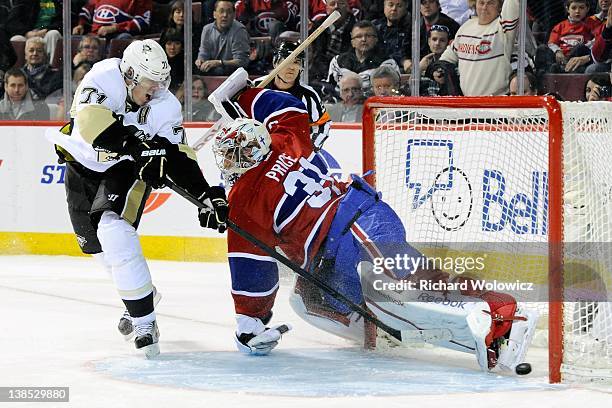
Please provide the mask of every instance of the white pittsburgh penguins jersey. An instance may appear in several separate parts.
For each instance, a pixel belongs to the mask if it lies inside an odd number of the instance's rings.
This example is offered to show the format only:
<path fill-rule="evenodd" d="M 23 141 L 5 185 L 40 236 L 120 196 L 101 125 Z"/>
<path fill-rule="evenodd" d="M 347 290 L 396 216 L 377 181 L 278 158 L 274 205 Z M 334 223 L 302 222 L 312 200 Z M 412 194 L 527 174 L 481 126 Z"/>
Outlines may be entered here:
<path fill-rule="evenodd" d="M 95 149 L 83 134 L 97 134 L 109 126 L 108 111 L 112 112 L 123 117 L 130 115 L 131 117 L 123 123 L 136 125 L 151 137 L 157 134 L 165 137 L 174 142 L 179 141 L 183 138 L 181 109 L 179 101 L 167 90 L 162 96 L 151 101 L 148 105 L 156 104 L 155 113 L 145 112 L 142 107 L 136 112 L 128 112 L 129 106 L 126 102 L 127 96 L 127 90 L 123 76 L 119 69 L 120 59 L 116 58 L 110 58 L 97 63 L 93 67 L 91 71 L 86 74 L 75 93 L 70 113 L 73 122 L 71 134 L 66 135 L 56 130 L 47 130 L 47 137 L 70 153 L 80 164 L 94 171 L 103 172 L 120 161 L 130 159 L 130 156 L 118 156 L 102 149 Z M 108 110 L 106 115 L 98 115 L 99 110 L 94 109 L 92 114 L 88 114 L 93 108 L 104 108 Z M 141 123 L 137 120 L 139 111 L 141 115 Z"/>
<path fill-rule="evenodd" d="M 167 139 L 172 143 L 176 144 L 181 143 L 186 143 L 184 132 L 182 125 L 182 108 L 180 103 L 176 97 L 170 92 L 166 91 L 163 95 L 154 99 L 134 112 L 129 112 L 125 114 L 123 121 L 124 125 L 134 125 L 146 133 L 148 140 L 156 135 Z"/>

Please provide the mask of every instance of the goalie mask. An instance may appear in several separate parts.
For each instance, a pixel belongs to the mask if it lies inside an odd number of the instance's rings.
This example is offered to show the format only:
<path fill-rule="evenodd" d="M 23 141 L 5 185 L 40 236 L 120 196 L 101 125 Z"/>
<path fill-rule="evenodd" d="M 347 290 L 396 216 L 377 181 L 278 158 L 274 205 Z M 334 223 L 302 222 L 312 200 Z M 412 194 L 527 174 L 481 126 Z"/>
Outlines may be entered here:
<path fill-rule="evenodd" d="M 253 119 L 245 118 L 241 118 L 236 120 L 228 127 L 223 128 L 217 133 L 214 145 L 213 150 L 218 168 L 226 175 L 239 175 L 244 173 L 257 165 L 264 160 L 267 155 L 270 151 L 271 138 L 267 130 L 263 124 Z"/>
<path fill-rule="evenodd" d="M 133 93 L 135 87 L 140 86 L 149 99 L 152 99 L 159 96 L 168 88 L 170 81 L 170 68 L 165 51 L 157 42 L 151 39 L 132 41 L 124 51 L 120 66 L 120 70 L 124 77 L 130 99 L 134 100 Z"/>

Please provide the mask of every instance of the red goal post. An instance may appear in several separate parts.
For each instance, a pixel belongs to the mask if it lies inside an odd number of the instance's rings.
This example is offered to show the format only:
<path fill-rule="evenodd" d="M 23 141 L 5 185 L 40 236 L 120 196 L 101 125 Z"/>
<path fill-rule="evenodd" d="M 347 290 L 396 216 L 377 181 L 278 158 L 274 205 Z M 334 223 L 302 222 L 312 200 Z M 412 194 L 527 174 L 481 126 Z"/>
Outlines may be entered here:
<path fill-rule="evenodd" d="M 397 211 L 409 230 L 418 229 L 416 241 L 444 242 L 450 240 L 486 242 L 492 236 L 495 242 L 547 242 L 547 323 L 549 376 L 551 382 L 561 382 L 563 370 L 576 371 L 566 360 L 579 361 L 583 356 L 568 357 L 580 344 L 568 348 L 567 332 L 580 323 L 568 322 L 567 309 L 564 322 L 564 151 L 564 120 L 568 132 L 568 115 L 575 115 L 580 121 L 580 114 L 572 114 L 573 105 L 566 108 L 553 97 L 372 97 L 365 102 L 363 114 L 363 173 L 375 169 L 375 174 L 368 176 L 368 181 L 383 192 L 383 198 Z M 469 185 L 470 201 L 468 219 L 459 225 L 436 225 L 435 205 L 449 206 L 454 198 L 452 171 L 460 167 L 465 178 L 483 180 L 483 191 L 473 195 L 473 187 Z M 488 195 L 490 201 L 504 202 L 501 207 L 514 207 L 514 215 L 501 214 L 511 221 L 511 228 L 499 221 L 489 222 L 490 212 L 480 201 Z M 511 185 L 522 185 L 527 192 L 536 180 L 531 201 L 528 194 L 518 193 L 509 201 L 503 197 Z M 588 330 L 583 327 L 577 329 L 572 341 L 579 341 Z M 449 163 L 442 171 L 432 163 L 449 159 Z M 487 191 L 495 177 L 499 187 L 493 194 Z M 588 128 L 600 125 L 592 120 L 581 126 Z M 415 176 L 430 180 L 429 184 L 415 181 Z M 482 207 L 480 220 L 473 212 Z M 440 181 L 444 169 L 449 174 Z M 504 169 L 498 171 L 496 159 Z M 612 351 L 605 358 L 609 364 Z M 432 209 L 425 208 L 430 200 Z M 444 196 L 435 203 L 436 196 Z M 416 238 L 408 236 L 409 243 Z M 612 366 L 605 366 L 608 373 Z M 604 130 L 608 136 L 611 129 Z M 529 227 L 527 220 L 533 218 Z"/>

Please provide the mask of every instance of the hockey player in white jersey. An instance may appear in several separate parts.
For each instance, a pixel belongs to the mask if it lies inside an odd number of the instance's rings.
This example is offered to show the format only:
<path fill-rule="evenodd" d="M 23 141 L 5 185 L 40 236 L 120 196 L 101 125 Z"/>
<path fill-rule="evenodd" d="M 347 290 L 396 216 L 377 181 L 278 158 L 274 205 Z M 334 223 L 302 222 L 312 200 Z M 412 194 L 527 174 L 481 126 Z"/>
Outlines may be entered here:
<path fill-rule="evenodd" d="M 67 163 L 65 183 L 70 218 L 82 252 L 94 255 L 108 266 L 119 294 L 128 311 L 130 327 L 122 327 L 127 332 L 132 326 L 136 334 L 134 345 L 148 357 L 157 356 L 159 335 L 154 306 L 154 288 L 149 270 L 143 255 L 136 230 L 147 198 L 152 188 L 162 188 L 167 177 L 202 200 L 209 200 L 212 207 L 202 225 L 223 231 L 228 209 L 223 188 L 208 185 L 198 166 L 193 150 L 184 144 L 180 104 L 168 90 L 170 69 L 164 49 L 153 40 L 133 41 L 125 50 L 122 59 L 112 58 L 97 63 L 85 77 L 77 89 L 71 109 L 71 121 L 59 131 L 47 131 L 47 137 L 55 143 L 60 160 Z"/>

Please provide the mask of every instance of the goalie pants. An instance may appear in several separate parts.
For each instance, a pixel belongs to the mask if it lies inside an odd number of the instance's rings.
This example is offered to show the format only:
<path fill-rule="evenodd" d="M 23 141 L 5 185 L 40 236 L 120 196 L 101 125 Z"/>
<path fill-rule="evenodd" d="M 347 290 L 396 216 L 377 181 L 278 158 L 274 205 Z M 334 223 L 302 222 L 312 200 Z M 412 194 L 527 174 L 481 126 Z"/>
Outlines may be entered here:
<path fill-rule="evenodd" d="M 334 265 L 319 272 L 326 282 L 357 304 L 364 303 L 358 265 L 364 261 L 375 264 L 384 259 L 401 259 L 421 257 L 421 253 L 406 242 L 406 233 L 401 220 L 390 206 L 382 201 L 379 194 L 361 178 L 353 176 L 354 181 L 347 194 L 340 203 L 329 231 L 323 254 L 324 264 L 331 260 Z M 324 294 L 325 302 L 340 313 L 348 313 L 351 309 L 343 303 Z M 391 268 L 383 272 L 401 278 L 413 272 L 410 268 Z"/>

